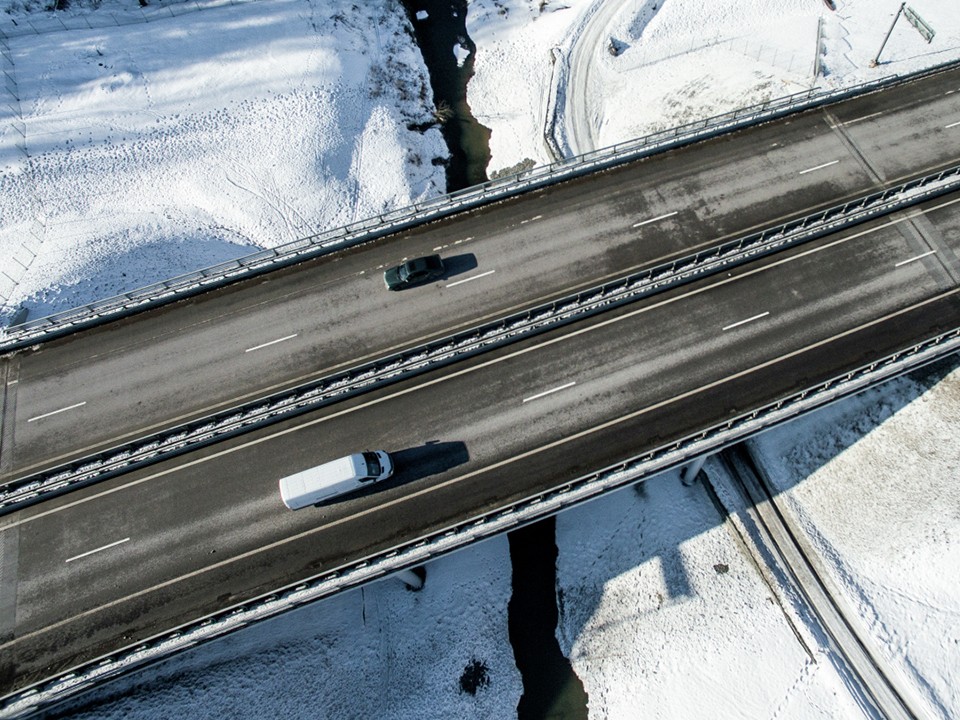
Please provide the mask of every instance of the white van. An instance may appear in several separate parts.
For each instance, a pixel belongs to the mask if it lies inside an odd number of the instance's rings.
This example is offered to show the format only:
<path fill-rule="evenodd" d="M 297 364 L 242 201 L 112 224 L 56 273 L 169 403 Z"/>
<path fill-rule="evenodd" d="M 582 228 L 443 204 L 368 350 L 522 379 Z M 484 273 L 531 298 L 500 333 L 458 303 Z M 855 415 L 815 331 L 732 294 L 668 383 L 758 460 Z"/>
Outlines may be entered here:
<path fill-rule="evenodd" d="M 297 473 L 280 479 L 279 485 L 282 502 L 290 509 L 298 509 L 324 501 L 363 488 L 392 476 L 394 467 L 391 458 L 385 451 L 378 450 L 352 454 Z"/>

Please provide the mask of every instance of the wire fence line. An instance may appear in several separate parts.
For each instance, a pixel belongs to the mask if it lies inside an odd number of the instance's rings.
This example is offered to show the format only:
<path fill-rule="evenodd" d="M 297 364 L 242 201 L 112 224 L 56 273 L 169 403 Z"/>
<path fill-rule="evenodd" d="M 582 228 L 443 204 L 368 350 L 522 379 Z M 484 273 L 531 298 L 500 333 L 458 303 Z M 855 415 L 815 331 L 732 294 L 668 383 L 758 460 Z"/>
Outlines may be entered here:
<path fill-rule="evenodd" d="M 37 13 L 31 17 L 7 18 L 0 27 L 0 38 L 9 38 L 65 31 L 102 29 L 121 26 L 147 23 L 177 17 L 199 11 L 227 6 L 246 4 L 260 0 L 151 0 L 149 5 L 144 6 L 138 5 L 126 13 L 117 13 L 100 10 L 93 12 L 74 13 L 59 11 L 53 11 L 46 13 Z"/>
<path fill-rule="evenodd" d="M 34 189 L 34 217 L 28 224 L 27 234 L 31 237 L 22 240 L 11 252 L 12 263 L 4 271 L 0 272 L 0 306 L 8 304 L 9 299 L 37 256 L 39 247 L 46 235 L 46 223 L 40 210 L 41 202 L 35 191 L 35 186 L 31 185 Z M 13 134 L 13 144 L 26 172 L 30 172 L 26 124 L 23 118 L 20 93 L 17 82 L 15 64 L 8 40 L 4 37 L 0 37 L 0 67 L 2 71 L 4 86 L 4 108 L 10 113 L 4 122 Z"/>
<path fill-rule="evenodd" d="M 813 71 L 819 51 L 819 43 L 817 43 L 813 53 L 796 50 L 785 49 L 767 44 L 748 36 L 729 38 L 717 37 L 705 40 L 696 36 L 691 36 L 689 41 L 666 46 L 662 44 L 641 47 L 638 52 L 626 55 L 622 58 L 624 62 L 617 67 L 620 71 L 627 72 L 668 60 L 689 55 L 690 53 L 708 49 L 727 50 L 792 73 L 810 74 L 814 78 Z"/>

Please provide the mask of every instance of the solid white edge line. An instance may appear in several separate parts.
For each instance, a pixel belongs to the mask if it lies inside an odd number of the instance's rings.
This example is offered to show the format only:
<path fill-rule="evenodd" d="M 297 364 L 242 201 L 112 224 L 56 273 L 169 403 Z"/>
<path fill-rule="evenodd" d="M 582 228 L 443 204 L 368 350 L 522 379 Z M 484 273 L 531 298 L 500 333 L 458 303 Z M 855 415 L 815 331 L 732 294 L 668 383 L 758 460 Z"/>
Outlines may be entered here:
<path fill-rule="evenodd" d="M 523 399 L 522 403 L 534 400 L 568 388 L 577 384 L 573 381 L 551 389 L 531 396 Z"/>
<path fill-rule="evenodd" d="M 936 250 L 931 250 L 911 258 L 901 261 L 895 264 L 894 267 L 897 268 L 902 266 L 916 261 L 936 253 Z"/>
<path fill-rule="evenodd" d="M 677 215 L 679 211 L 675 211 L 670 213 L 669 213 L 656 217 L 633 224 L 632 227 L 635 228 L 661 220 Z"/>
<path fill-rule="evenodd" d="M 474 280 L 493 274 L 496 270 L 490 270 L 483 273 L 467 278 L 450 283 L 444 287 L 448 288 Z"/>
<path fill-rule="evenodd" d="M 838 164 L 841 160 L 835 160 L 830 162 L 806 169 L 798 172 L 799 176 L 805 174 Z"/>
<path fill-rule="evenodd" d="M 734 323 L 730 325 L 723 327 L 722 330 L 725 331 L 754 321 L 767 316 L 771 313 L 767 311 L 751 317 Z"/>
<path fill-rule="evenodd" d="M 292 339 L 298 336 L 298 333 L 295 333 L 260 345 L 249 348 L 244 351 L 246 353 L 264 348 L 287 340 Z"/>
<path fill-rule="evenodd" d="M 129 541 L 131 537 L 128 537 L 123 539 L 86 552 L 70 558 L 66 559 L 65 563 L 68 563 L 88 556 L 113 547 L 117 546 Z"/>
<path fill-rule="evenodd" d="M 85 405 L 87 401 L 82 401 L 82 402 L 50 412 L 31 418 L 27 420 L 28 423 L 67 411 Z"/>

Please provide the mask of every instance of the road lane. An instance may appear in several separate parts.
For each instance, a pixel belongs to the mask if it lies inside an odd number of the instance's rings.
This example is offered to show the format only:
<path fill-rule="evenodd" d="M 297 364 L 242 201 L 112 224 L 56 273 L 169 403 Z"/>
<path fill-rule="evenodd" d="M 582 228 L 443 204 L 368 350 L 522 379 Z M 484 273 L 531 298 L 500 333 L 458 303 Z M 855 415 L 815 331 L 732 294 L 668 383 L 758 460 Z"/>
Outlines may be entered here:
<path fill-rule="evenodd" d="M 879 167 L 892 183 L 905 168 L 955 161 L 960 155 L 960 133 L 946 134 L 931 144 L 930 135 L 960 113 L 960 94 L 945 95 L 942 89 L 959 84 L 955 72 L 815 112 L 764 125 L 442 221 L 343 254 L 308 263 L 17 354 L 16 403 L 8 409 L 0 468 L 0 482 L 314 377 L 627 272 L 876 188 L 868 168 Z M 382 286 L 382 269 L 407 257 L 430 253 L 441 247 L 453 270 L 441 283 L 400 293 L 387 293 Z M 88 403 L 77 412 L 45 417 L 43 424 L 27 421 L 81 401 Z M 879 97 L 894 107 L 880 112 Z M 860 120 L 847 129 L 845 119 Z M 269 345 L 284 336 L 292 341 Z"/>
<path fill-rule="evenodd" d="M 908 212 L 804 247 L 455 365 L 21 511 L 1 519 L 3 542 L 19 547 L 15 641 L 0 642 L 0 656 L 15 664 L 21 680 L 150 634 L 193 615 L 253 596 L 454 521 L 563 482 L 794 387 L 807 378 L 858 362 L 912 332 L 925 332 L 924 322 L 960 321 L 960 305 L 955 294 L 912 314 L 904 308 L 956 289 L 947 276 L 925 260 L 896 266 L 897 260 L 915 255 L 914 237 L 900 231 Z M 398 473 L 376 493 L 294 513 L 283 508 L 276 489 L 279 477 L 364 446 L 395 452 Z M 947 200 L 930 215 L 955 223 L 960 203 Z M 131 540 L 73 563 L 66 560 L 125 538 Z M 723 327 L 755 315 L 760 304 L 770 316 L 723 331 Z M 534 403 L 521 400 L 542 393 Z"/>

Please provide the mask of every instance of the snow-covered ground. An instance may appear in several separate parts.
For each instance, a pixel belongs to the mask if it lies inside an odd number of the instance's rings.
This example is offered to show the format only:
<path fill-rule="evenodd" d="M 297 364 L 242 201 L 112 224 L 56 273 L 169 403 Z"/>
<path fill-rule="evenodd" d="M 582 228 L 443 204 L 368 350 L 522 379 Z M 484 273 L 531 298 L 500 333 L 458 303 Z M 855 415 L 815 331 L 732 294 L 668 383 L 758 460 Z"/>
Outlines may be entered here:
<path fill-rule="evenodd" d="M 10 36 L 0 63 L 16 80 L 16 102 L 7 79 L 0 114 L 0 278 L 5 318 L 21 303 L 38 316 L 411 202 L 443 188 L 440 133 L 407 130 L 428 117 L 432 105 L 423 67 L 401 10 L 393 1 L 271 0 L 233 4 L 201 3 L 197 12 L 147 23 Z M 474 115 L 492 129 L 490 173 L 524 161 L 550 162 L 545 129 L 575 153 L 811 87 L 848 85 L 960 56 L 960 16 L 954 0 L 915 0 L 911 4 L 938 32 L 929 46 L 901 19 L 875 69 L 868 67 L 900 3 L 893 0 L 838 0 L 835 13 L 821 0 L 653 0 L 600 3 L 596 0 L 473 0 L 467 26 L 479 50 L 468 96 Z M 857 718 L 867 716 L 794 596 L 768 584 L 749 539 L 740 538 L 699 484 L 687 488 L 669 473 L 559 517 L 558 589 L 562 602 L 558 638 L 588 692 L 592 718 L 679 717 Z M 505 631 L 510 571 L 507 543 L 500 537 L 429 564 L 426 589 L 412 593 L 388 579 L 246 630 L 107 689 L 76 717 L 513 717 L 522 688 Z M 954 579 L 960 566 L 960 450 L 956 441 L 960 407 L 960 370 L 940 379 L 900 380 L 761 436 L 751 445 L 886 660 L 909 683 L 935 718 L 960 717 L 960 587 Z M 0 27 L 9 31 L 11 18 L 43 25 L 50 14 L 24 12 L 40 0 L 0 0 Z M 128 18 L 139 12 L 133 0 L 103 0 L 96 11 L 70 10 Z M 720 489 L 728 482 L 718 462 L 705 467 Z M 817 32 L 822 32 L 819 76 L 813 77 Z"/>
<path fill-rule="evenodd" d="M 901 16 L 876 68 L 869 68 L 900 4 L 895 0 L 838 0 L 836 13 L 828 10 L 822 0 L 626 0 L 620 3 L 585 0 L 471 0 L 467 26 L 478 50 L 468 96 L 474 116 L 492 129 L 490 172 L 513 166 L 528 157 L 541 165 L 553 160 L 542 137 L 554 98 L 559 111 L 557 133 L 571 153 L 588 151 L 814 87 L 829 88 L 847 86 L 957 58 L 960 53 L 960 12 L 951 0 L 917 0 L 910 4 L 937 32 L 929 46 Z M 819 73 L 813 76 L 820 34 Z M 516 72 L 517 83 L 504 80 Z M 608 51 L 612 40 L 619 54 Z M 510 94 L 500 90 L 509 83 Z"/>
<path fill-rule="evenodd" d="M 757 572 L 757 551 L 749 552 L 730 523 L 724 523 L 700 486 L 687 487 L 667 474 L 560 516 L 558 526 L 560 569 L 558 583 L 566 609 L 558 635 L 589 695 L 593 717 L 856 718 L 869 716 L 855 700 L 806 613 L 791 594 L 771 588 Z M 937 370 L 902 378 L 768 432 L 749 442 L 752 453 L 778 489 L 781 506 L 799 522 L 820 554 L 822 564 L 893 674 L 904 680 L 931 719 L 960 716 L 960 588 L 956 581 L 960 560 L 960 448 L 956 440 L 960 417 L 960 361 Z M 721 496 L 732 494 L 722 464 L 709 459 L 704 469 Z"/>
<path fill-rule="evenodd" d="M 273 0 L 207 8 L 177 17 L 104 28 L 17 35 L 7 41 L 20 104 L 7 93 L 0 112 L 0 294 L 5 298 L 1 320 L 22 304 L 38 317 L 351 222 L 445 191 L 444 167 L 433 162 L 448 155 L 437 128 L 422 134 L 406 126 L 429 121 L 432 106 L 425 66 L 406 29 L 410 25 L 394 3 L 382 0 L 356 4 Z M 108 0 L 97 10 L 135 21 L 140 13 L 137 2 Z M 50 27 L 49 17 L 31 15 L 32 27 Z M 26 128 L 25 154 L 21 149 L 19 128 Z M 24 28 L 1 22 L 5 33 Z"/>

